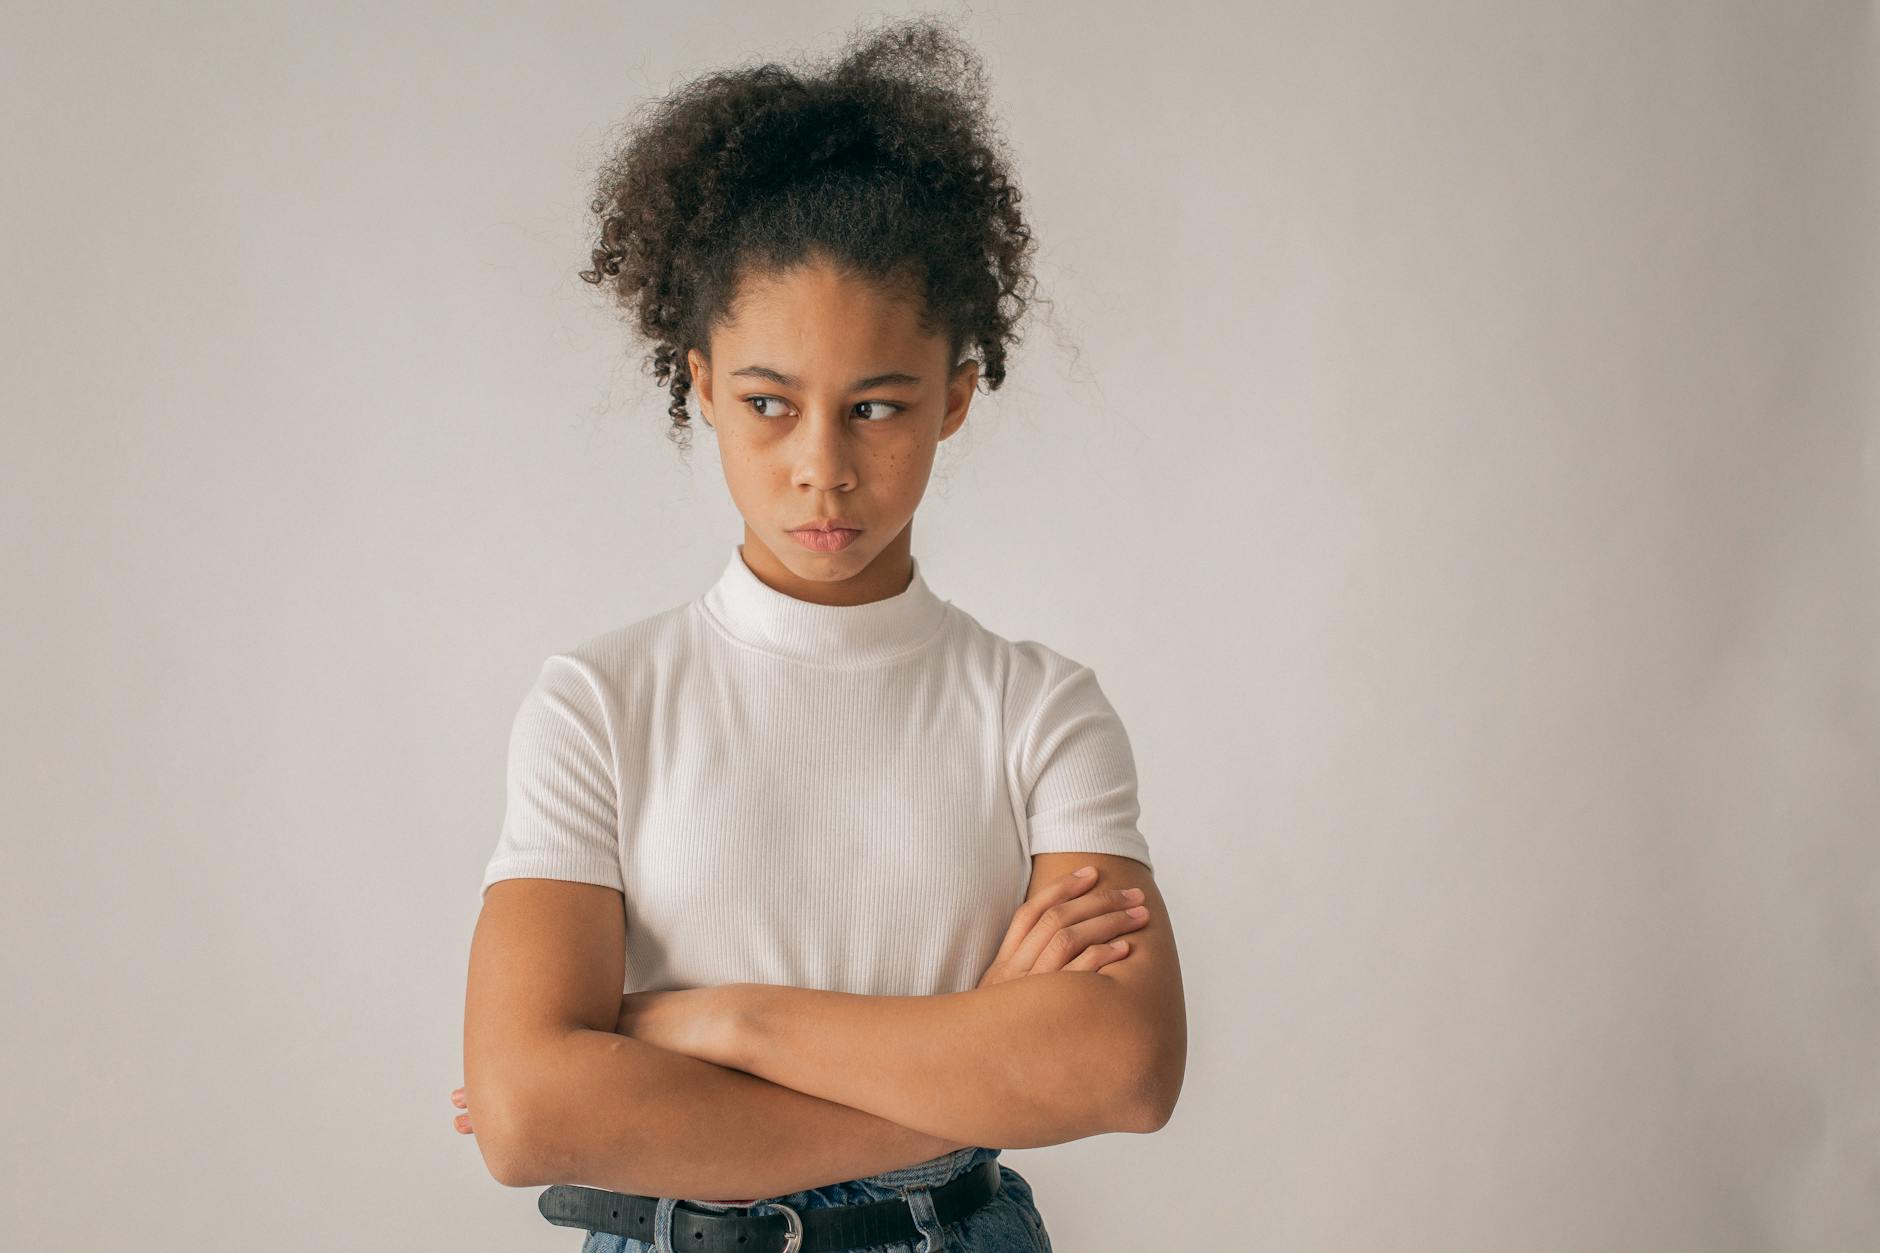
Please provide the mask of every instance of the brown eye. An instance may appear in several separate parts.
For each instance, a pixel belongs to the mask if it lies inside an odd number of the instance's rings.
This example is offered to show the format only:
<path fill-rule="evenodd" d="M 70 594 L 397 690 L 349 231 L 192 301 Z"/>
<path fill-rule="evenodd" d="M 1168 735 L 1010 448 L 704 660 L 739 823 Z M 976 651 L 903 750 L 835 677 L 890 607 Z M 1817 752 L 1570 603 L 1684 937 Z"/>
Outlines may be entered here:
<path fill-rule="evenodd" d="M 781 403 L 778 397 L 759 395 L 745 397 L 745 403 L 754 406 L 761 404 Z M 758 417 L 772 417 L 778 415 L 759 410 Z"/>
<path fill-rule="evenodd" d="M 856 408 L 871 407 L 886 408 L 889 412 L 870 420 L 878 422 L 893 416 L 903 410 L 904 406 L 889 404 L 888 402 L 870 401 L 868 402 L 858 402 Z"/>

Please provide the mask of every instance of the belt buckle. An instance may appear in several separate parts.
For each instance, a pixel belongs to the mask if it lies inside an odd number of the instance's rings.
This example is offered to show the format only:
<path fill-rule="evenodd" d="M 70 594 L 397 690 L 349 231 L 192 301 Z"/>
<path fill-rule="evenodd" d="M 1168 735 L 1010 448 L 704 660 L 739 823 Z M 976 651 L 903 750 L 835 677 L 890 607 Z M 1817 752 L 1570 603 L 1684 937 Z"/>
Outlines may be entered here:
<path fill-rule="evenodd" d="M 770 1200 L 768 1204 L 784 1213 L 787 1226 L 785 1242 L 780 1253 L 799 1253 L 803 1242 L 804 1228 L 801 1216 L 790 1206 Z"/>

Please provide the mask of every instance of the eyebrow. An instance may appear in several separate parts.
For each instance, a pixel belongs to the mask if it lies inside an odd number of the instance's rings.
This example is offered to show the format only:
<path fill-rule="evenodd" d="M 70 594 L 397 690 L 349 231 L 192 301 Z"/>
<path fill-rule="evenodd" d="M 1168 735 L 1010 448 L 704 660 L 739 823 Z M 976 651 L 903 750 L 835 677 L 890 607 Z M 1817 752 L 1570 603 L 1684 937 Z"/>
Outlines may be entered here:
<path fill-rule="evenodd" d="M 859 390 L 888 385 L 918 385 L 922 380 L 918 377 L 899 370 L 863 377 L 851 384 L 851 390 Z M 767 366 L 759 365 L 750 365 L 731 371 L 731 376 L 745 376 L 765 379 L 787 387 L 799 386 L 799 380 Z"/>

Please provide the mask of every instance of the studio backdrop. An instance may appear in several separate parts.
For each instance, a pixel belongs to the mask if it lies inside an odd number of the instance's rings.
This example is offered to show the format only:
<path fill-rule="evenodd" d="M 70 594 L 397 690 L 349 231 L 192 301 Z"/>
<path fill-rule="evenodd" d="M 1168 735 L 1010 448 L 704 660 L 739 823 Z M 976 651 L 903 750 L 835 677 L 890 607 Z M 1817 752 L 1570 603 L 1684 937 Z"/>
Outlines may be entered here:
<path fill-rule="evenodd" d="M 1033 1183 L 1058 1253 L 1190 1250 L 1851 1253 L 1880 1246 L 1880 326 L 1876 325 L 1876 10 L 1867 2 L 981 4 L 939 8 L 981 52 L 1037 242 L 1038 299 L 1004 384 L 942 448 L 915 541 L 927 583 L 1009 639 L 1040 639 L 1094 668 L 1131 735 L 1146 837 L 1182 956 L 1190 1043 L 1182 1098 L 1163 1129 L 1005 1152 Z M 697 596 L 740 535 L 708 430 L 683 454 L 666 437 L 666 400 L 616 311 L 588 283 L 591 177 L 617 125 L 645 100 L 711 68 L 813 52 L 888 5 L 15 5 L 2 35 L 0 509 L 7 873 L 0 877 L 7 1247 L 38 1250 L 568 1250 L 580 1235 L 542 1222 L 532 1190 L 496 1184 L 447 1099 L 462 1075 L 466 954 L 504 804 L 504 736 L 545 655 Z"/>

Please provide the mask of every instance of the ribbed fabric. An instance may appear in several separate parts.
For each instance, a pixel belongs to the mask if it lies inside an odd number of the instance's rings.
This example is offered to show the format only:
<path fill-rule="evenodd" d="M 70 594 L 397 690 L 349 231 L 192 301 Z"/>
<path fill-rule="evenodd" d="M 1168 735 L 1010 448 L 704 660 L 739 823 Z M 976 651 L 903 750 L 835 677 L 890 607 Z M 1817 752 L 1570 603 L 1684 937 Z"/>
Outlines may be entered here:
<path fill-rule="evenodd" d="M 753 981 L 883 995 L 919 995 L 971 989 L 992 960 L 1029 881 L 1031 853 L 1064 851 L 1114 852 L 1152 865 L 1139 822 L 1135 765 L 1126 732 L 1090 669 L 1034 641 L 1006 641 L 930 590 L 916 561 L 905 591 L 862 606 L 818 606 L 771 589 L 746 566 L 739 545 L 716 583 L 696 599 L 547 657 L 511 726 L 504 823 L 482 885 L 517 876 L 572 880 L 618 888 L 627 914 L 627 991 Z"/>

